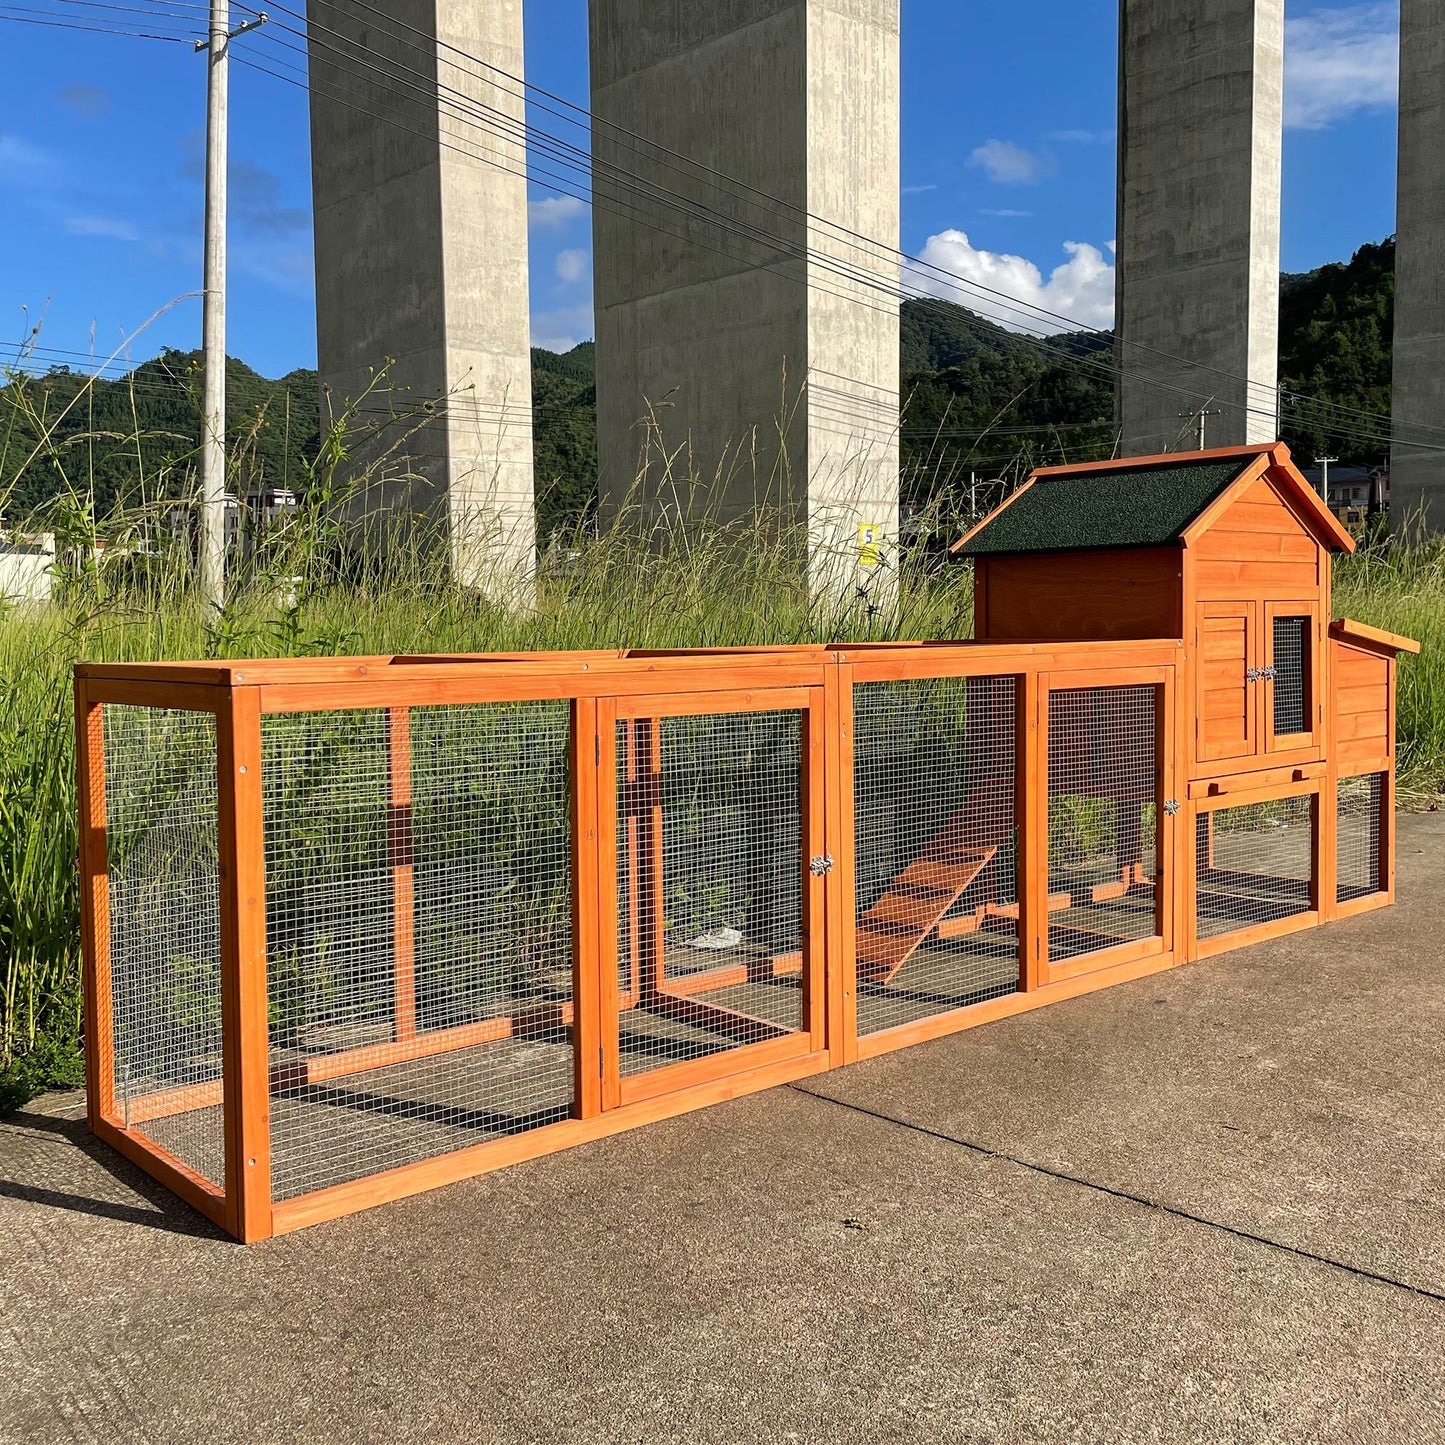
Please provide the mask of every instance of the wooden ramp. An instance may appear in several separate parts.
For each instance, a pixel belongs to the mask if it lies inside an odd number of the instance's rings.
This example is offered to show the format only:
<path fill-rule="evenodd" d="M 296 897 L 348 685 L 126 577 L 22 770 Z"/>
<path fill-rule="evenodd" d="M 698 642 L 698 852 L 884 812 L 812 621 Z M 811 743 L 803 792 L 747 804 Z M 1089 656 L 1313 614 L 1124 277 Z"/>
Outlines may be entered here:
<path fill-rule="evenodd" d="M 886 892 L 858 919 L 856 948 L 859 976 L 873 982 L 890 982 L 997 853 L 997 846 L 966 846 L 952 841 L 959 833 L 960 815 L 955 815 L 943 832 L 928 845 L 921 856 L 896 875 Z"/>

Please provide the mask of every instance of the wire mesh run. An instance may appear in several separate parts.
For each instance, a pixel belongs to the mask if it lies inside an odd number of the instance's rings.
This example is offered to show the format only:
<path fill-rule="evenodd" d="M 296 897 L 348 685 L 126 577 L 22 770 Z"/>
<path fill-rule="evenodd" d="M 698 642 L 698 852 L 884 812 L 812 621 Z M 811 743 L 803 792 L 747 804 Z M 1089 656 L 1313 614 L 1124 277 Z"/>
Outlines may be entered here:
<path fill-rule="evenodd" d="M 569 703 L 545 702 L 267 716 L 262 731 L 271 1038 L 273 1197 L 280 1200 L 561 1120 L 573 1107 Z"/>
<path fill-rule="evenodd" d="M 618 1038 L 620 1071 L 623 1077 L 796 1034 L 808 1027 L 803 949 L 802 713 L 797 710 L 620 720 L 617 729 Z"/>
<path fill-rule="evenodd" d="M 1157 821 L 1158 816 L 1157 687 L 1146 685 L 1058 690 L 1048 693 L 1048 957 L 1057 963 L 1159 935 Z"/>
<path fill-rule="evenodd" d="M 1013 676 L 929 679 L 863 684 L 854 688 L 854 777 L 857 987 L 857 1031 L 862 1036 L 1016 992 L 1019 988 L 1017 767 L 1017 682 Z"/>
<path fill-rule="evenodd" d="M 1313 906 L 1314 796 L 1304 796 L 1219 809 L 1199 814 L 1196 823 L 1196 934 L 1201 940 L 1310 912 Z"/>
<path fill-rule="evenodd" d="M 1382 836 L 1385 823 L 1383 812 L 1385 774 L 1375 773 L 1339 779 L 1337 797 L 1337 901 L 1343 903 L 1387 891 L 1383 868 Z"/>
<path fill-rule="evenodd" d="M 1276 737 L 1290 736 L 1309 732 L 1309 705 L 1306 688 L 1308 635 L 1311 619 L 1305 616 L 1276 616 L 1273 620 L 1273 730 Z"/>
<path fill-rule="evenodd" d="M 224 1187 L 225 1170 L 222 1095 L 222 1008 L 218 839 L 216 722 L 212 713 L 109 705 L 103 707 L 106 837 L 110 908 L 110 957 L 115 1101 L 121 1124 L 139 1130 L 212 1184 Z"/>

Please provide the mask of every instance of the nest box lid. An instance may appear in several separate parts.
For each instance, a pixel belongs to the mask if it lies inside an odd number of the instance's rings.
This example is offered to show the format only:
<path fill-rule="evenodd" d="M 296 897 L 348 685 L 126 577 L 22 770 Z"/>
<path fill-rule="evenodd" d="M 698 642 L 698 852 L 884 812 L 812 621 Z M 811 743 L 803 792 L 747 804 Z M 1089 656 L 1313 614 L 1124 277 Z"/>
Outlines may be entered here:
<path fill-rule="evenodd" d="M 1282 444 L 1182 453 L 1037 470 L 1021 488 L 952 547 L 954 554 L 975 557 L 1156 547 L 1184 544 L 1192 539 L 1190 530 L 1233 490 L 1268 474 L 1293 502 L 1302 527 L 1334 550 L 1354 551 L 1354 542 L 1290 460 L 1289 448 Z"/>

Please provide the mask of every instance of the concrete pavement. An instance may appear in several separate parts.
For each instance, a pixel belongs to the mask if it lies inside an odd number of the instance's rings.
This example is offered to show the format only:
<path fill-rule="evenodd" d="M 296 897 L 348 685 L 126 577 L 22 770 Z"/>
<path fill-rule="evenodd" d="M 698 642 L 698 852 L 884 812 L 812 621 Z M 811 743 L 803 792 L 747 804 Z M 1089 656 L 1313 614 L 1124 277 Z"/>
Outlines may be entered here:
<path fill-rule="evenodd" d="M 1445 815 L 1401 819 L 1399 908 L 1195 965 L 249 1248 L 236 1246 L 85 1134 L 79 1096 L 53 1095 L 0 1124 L 0 1440 L 638 1442 L 1413 1442 L 1445 1442 L 1445 1005 L 1439 975 L 1445 924 Z"/>

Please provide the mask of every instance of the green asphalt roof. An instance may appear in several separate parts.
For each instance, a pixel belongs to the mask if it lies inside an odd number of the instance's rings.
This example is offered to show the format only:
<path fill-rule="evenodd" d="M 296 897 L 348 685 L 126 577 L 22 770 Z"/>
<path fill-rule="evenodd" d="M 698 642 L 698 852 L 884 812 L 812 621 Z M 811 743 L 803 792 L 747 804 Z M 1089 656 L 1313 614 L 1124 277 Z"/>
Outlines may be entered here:
<path fill-rule="evenodd" d="M 1177 543 L 1188 526 L 1256 460 L 1251 456 L 1226 460 L 1191 461 L 1115 471 L 1097 470 L 1039 478 L 957 550 L 963 556 L 999 555 L 1161 546 Z"/>

